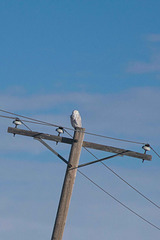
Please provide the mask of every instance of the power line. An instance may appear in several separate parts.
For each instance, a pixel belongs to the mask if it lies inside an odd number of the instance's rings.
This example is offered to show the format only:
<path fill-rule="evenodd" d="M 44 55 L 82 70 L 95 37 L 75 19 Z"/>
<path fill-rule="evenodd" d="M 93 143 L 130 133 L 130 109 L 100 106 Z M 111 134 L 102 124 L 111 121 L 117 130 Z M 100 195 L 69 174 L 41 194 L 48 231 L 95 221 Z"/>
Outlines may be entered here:
<path fill-rule="evenodd" d="M 41 125 L 50 126 L 50 125 L 46 123 L 42 123 L 29 120 L 21 119 L 20 118 L 21 121 L 30 123 L 37 124 Z M 14 121 L 15 117 L 6 116 L 4 115 L 0 115 L 1 118 L 13 119 Z M 15 116 L 17 116 L 16 114 Z"/>
<path fill-rule="evenodd" d="M 30 127 L 29 127 L 21 120 L 22 124 L 29 130 L 32 131 Z"/>
<path fill-rule="evenodd" d="M 51 126 L 58 127 L 60 126 L 58 125 L 52 124 L 44 121 L 38 120 L 33 118 L 27 117 L 26 116 L 14 113 L 4 110 L 0 109 L 0 111 L 6 113 L 16 116 L 24 118 L 30 120 L 41 123 L 45 124 L 44 123 Z M 68 130 L 72 130 L 74 129 L 70 129 Z"/>
<path fill-rule="evenodd" d="M 110 171 L 117 177 L 125 183 L 135 191 L 148 201 L 159 209 L 160 209 L 160 206 L 159 206 L 151 200 L 138 190 L 130 184 L 123 178 L 112 169 L 105 164 L 104 162 L 99 162 Z M 98 158 L 92 153 L 87 149 L 86 149 L 88 152 L 98 160 Z"/>
<path fill-rule="evenodd" d="M 120 204 L 122 206 L 127 209 L 135 215 L 141 219 L 145 222 L 152 226 L 153 227 L 159 230 L 160 230 L 160 228 L 155 225 L 146 219 L 130 208 L 124 204 L 108 192 L 94 181 L 86 175 L 79 170 L 76 170 L 82 175 L 93 184 L 102 191 L 109 196 L 114 200 Z"/>
<path fill-rule="evenodd" d="M 104 166 L 115 175 L 130 187 L 140 195 L 152 204 L 159 209 L 160 209 L 160 206 L 159 206 L 151 200 L 138 190 L 130 184 L 123 178 L 114 171 L 104 163 L 102 162 L 101 162 L 103 165 Z"/>
<path fill-rule="evenodd" d="M 108 195 L 117 202 L 124 207 L 147 223 L 159 230 L 160 230 L 160 228 L 155 225 L 140 215 L 124 204 L 116 198 L 109 193 L 99 185 L 96 183 L 91 179 L 80 171 L 78 169 L 78 173 L 79 172 L 93 184 L 101 190 L 106 194 Z M 15 115 L 19 117 L 26 118 L 26 119 L 34 121 L 40 123 L 40 124 L 44 124 L 56 127 L 59 127 L 59 125 L 51 124 L 46 122 L 31 118 L 21 115 L 12 113 L 7 111 L 3 110 L 0 109 L 0 111 L 10 114 Z M 77 157 L 78 162 L 79 161 L 78 157 L 81 155 L 79 154 L 82 146 L 83 140 L 83 138 L 81 138 L 81 140 L 79 148 L 79 152 Z M 100 135 L 89 133 L 86 132 L 86 134 L 96 135 L 98 136 L 105 137 Z M 81 127 L 81 134 L 82 136 L 85 132 Z M 24 124 L 22 120 L 21 120 L 24 125 L 29 129 L 32 131 L 26 124 Z M 80 129 L 77 133 L 77 131 L 75 131 L 75 134 L 79 134 L 80 133 Z M 112 169 L 112 171 L 115 175 L 119 177 L 118 173 L 117 175 Z M 112 139 L 121 141 L 122 139 L 116 139 L 112 138 Z M 131 142 L 132 141 L 125 140 L 123 139 L 123 141 Z M 70 130 L 74 130 L 69 128 L 63 127 Z M 125 181 L 130 187 L 131 185 L 129 184 Z M 119 178 L 122 180 L 124 180 L 121 177 Z M 75 148 L 78 146 L 74 145 L 76 146 Z M 107 138 L 109 138 L 108 136 Z M 135 143 L 134 141 L 133 143 Z M 108 166 L 107 167 L 108 169 Z"/>
<path fill-rule="evenodd" d="M 124 179 L 113 170 L 104 163 L 102 161 L 101 164 L 114 174 L 116 176 L 120 179 L 135 191 L 151 203 L 155 206 L 160 209 L 160 207 L 155 203 L 143 194 L 130 184 Z M 3 110 L 0 109 L 0 111 L 11 114 L 21 117 L 33 120 L 34 121 L 22 120 L 21 120 L 24 125 L 25 126 L 30 130 L 32 131 L 31 128 L 30 128 L 23 122 L 27 122 L 37 124 L 47 125 L 47 126 L 49 125 L 58 127 L 58 125 L 52 124 L 45 122 L 35 119 L 27 117 L 17 114 L 16 114 Z M 98 158 L 86 148 L 84 147 L 86 151 L 87 151 L 94 157 L 98 160 Z M 0 115 L 0 117 L 14 119 L 16 118 L 12 117 Z M 156 151 L 151 147 L 151 148 L 158 156 L 159 158 L 160 156 Z M 72 136 L 65 128 L 65 132 L 71 136 L 72 138 Z M 95 135 L 97 134 L 88 133 L 88 134 Z M 69 130 L 73 130 L 71 129 L 69 128 Z M 100 136 L 102 135 L 98 135 L 96 136 Z M 36 121 L 38 122 L 35 122 Z"/>
<path fill-rule="evenodd" d="M 2 118 L 15 119 L 15 117 L 6 116 L 2 115 L 0 115 L 1 119 Z"/>
<path fill-rule="evenodd" d="M 102 161 L 101 164 L 114 174 L 116 176 L 120 179 L 135 191 L 151 203 L 155 206 L 160 209 L 160 207 L 155 203 L 151 200 L 138 190 L 130 184 L 123 178 L 119 175 L 113 170 L 104 163 Z M 26 126 L 29 130 L 33 131 L 24 123 L 24 121 L 26 122 L 39 124 L 55 126 L 58 127 L 58 125 L 47 123 L 49 122 L 45 122 L 35 119 L 31 118 L 21 115 L 13 113 L 0 109 L 0 111 L 14 115 L 28 119 L 30 119 L 34 121 L 21 120 L 25 127 Z M 87 151 L 94 157 L 98 160 L 98 158 L 90 151 L 86 148 L 84 147 L 86 151 Z M 16 119 L 14 117 L 2 116 L 1 114 L 0 117 L 8 118 L 12 119 Z M 100 135 L 90 133 L 87 134 L 98 136 L 105 137 Z M 151 148 L 158 156 L 159 158 L 160 156 L 151 146 Z M 65 132 L 72 137 L 72 136 L 65 128 Z M 73 130 L 71 129 L 69 128 L 69 130 Z M 133 142 L 136 143 L 138 142 Z M 35 122 L 36 121 L 38 122 Z"/>
<path fill-rule="evenodd" d="M 98 137 L 109 139 L 119 141 L 131 143 L 143 145 L 146 143 L 143 142 L 133 141 L 119 138 L 109 137 L 111 136 L 106 136 L 98 134 L 87 132 L 85 130 L 85 134 L 86 134 Z M 56 127 L 59 127 L 59 125 L 54 124 L 46 122 L 47 121 L 43 121 L 28 117 L 26 117 L 26 116 L 14 113 L 1 109 L 0 110 L 2 112 L 3 112 L 13 115 L 20 117 L 21 117 L 31 120 L 36 122 L 32 122 L 33 123 L 38 122 L 44 125 Z M 60 126 L 68 130 L 74 131 L 74 129 L 68 127 L 62 126 Z"/>
<path fill-rule="evenodd" d="M 21 120 L 23 119 L 20 120 L 25 127 L 31 131 L 32 131 L 31 128 L 30 128 L 23 122 L 34 123 L 39 124 L 41 123 L 31 122 L 33 121 Z M 14 117 L 7 116 L 1 115 L 0 115 L 1 118 L 6 118 L 14 120 L 16 118 Z"/>
<path fill-rule="evenodd" d="M 156 155 L 160 158 L 160 155 L 153 149 L 154 148 L 150 146 L 150 147 Z"/>
<path fill-rule="evenodd" d="M 86 134 L 98 137 L 105 138 L 113 140 L 125 142 L 137 144 L 143 145 L 147 143 L 134 141 L 124 139 L 116 138 L 102 135 L 92 133 L 86 132 L 84 133 Z"/>
<path fill-rule="evenodd" d="M 99 162 L 110 171 L 117 177 L 125 183 L 140 195 L 152 204 L 159 209 L 160 209 L 160 206 L 159 206 L 151 200 L 138 190 L 130 184 L 123 178 L 112 169 L 105 164 L 104 162 Z M 98 160 L 98 159 L 91 151 L 84 147 L 83 148 L 96 159 Z M 68 133 L 68 131 L 65 132 L 67 133 L 71 136 L 72 135 Z"/>

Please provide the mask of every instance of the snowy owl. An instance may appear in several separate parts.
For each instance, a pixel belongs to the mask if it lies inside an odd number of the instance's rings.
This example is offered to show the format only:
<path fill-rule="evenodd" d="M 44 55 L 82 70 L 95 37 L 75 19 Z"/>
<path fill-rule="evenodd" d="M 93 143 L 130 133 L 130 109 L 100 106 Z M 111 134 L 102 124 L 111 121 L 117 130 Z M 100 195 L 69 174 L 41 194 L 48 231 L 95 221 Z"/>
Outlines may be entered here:
<path fill-rule="evenodd" d="M 72 113 L 72 115 L 70 117 L 72 126 L 74 127 L 72 128 L 80 127 L 81 128 L 82 127 L 81 118 L 81 117 L 78 111 L 76 110 L 75 109 Z"/>

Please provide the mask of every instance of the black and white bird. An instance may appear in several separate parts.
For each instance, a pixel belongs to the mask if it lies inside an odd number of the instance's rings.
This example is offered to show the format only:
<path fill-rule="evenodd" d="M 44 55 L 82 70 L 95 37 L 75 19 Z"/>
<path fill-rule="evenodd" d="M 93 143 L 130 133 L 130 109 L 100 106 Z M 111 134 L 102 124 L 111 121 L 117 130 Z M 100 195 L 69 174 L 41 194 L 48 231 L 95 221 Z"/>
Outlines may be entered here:
<path fill-rule="evenodd" d="M 70 115 L 71 125 L 74 127 L 72 128 L 80 127 L 81 129 L 82 126 L 81 117 L 78 111 L 79 110 L 74 110 L 72 113 L 71 117 Z"/>

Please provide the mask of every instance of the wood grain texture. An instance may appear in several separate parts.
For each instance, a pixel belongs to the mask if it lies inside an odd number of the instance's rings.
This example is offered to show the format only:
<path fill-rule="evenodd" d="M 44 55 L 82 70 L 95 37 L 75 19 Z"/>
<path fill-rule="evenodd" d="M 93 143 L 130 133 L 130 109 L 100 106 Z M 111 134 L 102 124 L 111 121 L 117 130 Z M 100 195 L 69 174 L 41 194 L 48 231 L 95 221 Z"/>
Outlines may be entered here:
<path fill-rule="evenodd" d="M 131 157 L 137 158 L 150 161 L 152 160 L 152 156 L 150 155 L 137 152 L 129 150 L 123 149 L 105 145 L 95 143 L 84 141 L 83 142 L 83 147 L 99 150 L 107 152 L 118 153 L 128 151 L 122 155 L 125 155 Z M 9 133 L 17 134 L 20 135 L 27 136 L 35 138 L 35 137 L 39 137 L 42 139 L 50 140 L 52 141 L 64 143 L 68 144 L 72 144 L 74 142 L 78 140 L 69 138 L 63 137 L 61 137 L 53 135 L 37 132 L 25 130 L 20 129 L 16 128 L 9 127 L 8 130 Z"/>

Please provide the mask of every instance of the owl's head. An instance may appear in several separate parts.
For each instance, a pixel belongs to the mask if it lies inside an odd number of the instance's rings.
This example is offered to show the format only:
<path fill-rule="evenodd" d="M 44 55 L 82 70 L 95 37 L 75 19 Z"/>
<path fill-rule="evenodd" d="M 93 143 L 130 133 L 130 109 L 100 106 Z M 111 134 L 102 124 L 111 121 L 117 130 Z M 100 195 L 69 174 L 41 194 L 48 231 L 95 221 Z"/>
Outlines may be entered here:
<path fill-rule="evenodd" d="M 75 114 L 79 114 L 78 110 L 73 110 L 72 114 L 77 115 Z"/>

